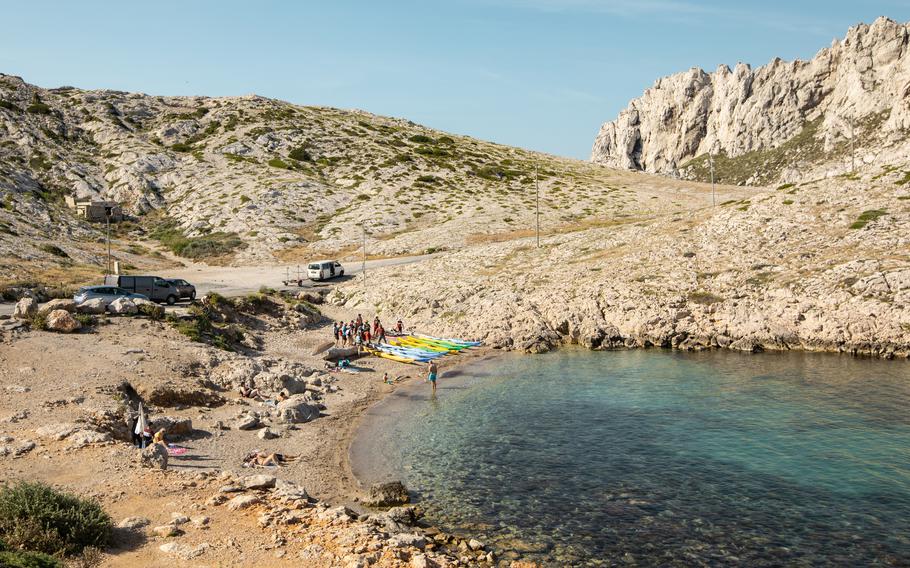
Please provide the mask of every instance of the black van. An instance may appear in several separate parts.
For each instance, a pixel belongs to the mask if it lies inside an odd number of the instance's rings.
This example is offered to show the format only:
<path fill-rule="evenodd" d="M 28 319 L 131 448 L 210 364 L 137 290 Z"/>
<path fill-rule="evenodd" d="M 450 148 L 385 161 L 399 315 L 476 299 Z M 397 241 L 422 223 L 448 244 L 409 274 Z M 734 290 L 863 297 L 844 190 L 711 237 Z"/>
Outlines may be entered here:
<path fill-rule="evenodd" d="M 155 276 L 139 276 L 109 275 L 105 277 L 104 284 L 107 286 L 116 286 L 137 293 L 144 295 L 153 301 L 160 302 L 165 302 L 170 305 L 175 304 L 181 296 L 176 287 L 165 279 Z"/>

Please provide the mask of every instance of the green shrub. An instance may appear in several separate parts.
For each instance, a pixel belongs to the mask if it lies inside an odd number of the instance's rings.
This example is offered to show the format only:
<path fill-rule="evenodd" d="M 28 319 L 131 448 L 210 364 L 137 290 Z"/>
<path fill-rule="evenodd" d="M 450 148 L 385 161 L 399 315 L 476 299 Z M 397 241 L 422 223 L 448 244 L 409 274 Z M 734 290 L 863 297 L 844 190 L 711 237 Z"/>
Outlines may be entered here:
<path fill-rule="evenodd" d="M 190 152 L 193 150 L 193 146 L 191 144 L 183 143 L 176 143 L 171 146 L 172 150 L 179 152 Z"/>
<path fill-rule="evenodd" d="M 51 110 L 49 106 L 41 102 L 36 102 L 27 107 L 26 111 L 33 114 L 39 114 L 46 115 L 51 113 Z"/>
<path fill-rule="evenodd" d="M 157 240 L 176 254 L 188 258 L 197 259 L 223 255 L 231 253 L 238 249 L 245 248 L 246 244 L 235 233 L 215 232 L 199 237 L 187 237 L 182 231 L 174 220 L 168 219 L 161 223 L 150 233 L 151 237 Z"/>
<path fill-rule="evenodd" d="M 285 162 L 279 158 L 273 158 L 268 161 L 268 165 L 272 167 L 283 169 L 289 169 L 290 166 Z"/>
<path fill-rule="evenodd" d="M 304 146 L 299 146 L 299 147 L 292 149 L 289 154 L 289 158 L 299 161 L 312 161 L 312 157 Z"/>
<path fill-rule="evenodd" d="M 412 136 L 408 139 L 412 142 L 422 144 L 431 144 L 435 141 L 432 138 L 421 134 L 416 135 Z"/>
<path fill-rule="evenodd" d="M 867 210 L 860 214 L 859 218 L 849 227 L 852 229 L 862 229 L 871 221 L 873 221 L 887 214 L 887 211 L 883 210 Z"/>
<path fill-rule="evenodd" d="M 141 303 L 138 307 L 138 313 L 147 317 L 155 321 L 159 321 L 164 318 L 165 312 L 164 308 L 160 305 L 154 304 Z"/>
<path fill-rule="evenodd" d="M 776 189 L 779 191 L 786 190 L 794 187 L 796 185 L 792 183 L 786 183 L 781 185 Z"/>
<path fill-rule="evenodd" d="M 79 322 L 81 326 L 86 327 L 91 327 L 95 325 L 96 321 L 95 317 L 89 314 L 72 314 L 74 319 Z"/>
<path fill-rule="evenodd" d="M 69 255 L 63 250 L 57 246 L 49 243 L 40 245 L 39 249 L 42 251 L 55 256 L 63 258 L 69 258 Z"/>
<path fill-rule="evenodd" d="M 4 108 L 10 110 L 16 111 L 17 112 L 21 112 L 21 108 L 14 104 L 10 102 L 0 98 L 0 108 Z"/>
<path fill-rule="evenodd" d="M 356 196 L 356 199 L 360 201 L 366 201 L 371 199 L 369 195 L 367 194 L 360 194 Z"/>
<path fill-rule="evenodd" d="M 5 568 L 63 568 L 64 566 L 58 559 L 46 554 L 38 552 L 10 551 L 0 551 L 0 567 Z"/>
<path fill-rule="evenodd" d="M 32 330 L 38 330 L 38 331 L 47 329 L 47 313 L 42 312 L 38 312 L 29 319 L 29 325 Z"/>
<path fill-rule="evenodd" d="M 5 486 L 0 492 L 0 537 L 10 548 L 40 552 L 58 556 L 78 554 L 86 547 L 103 548 L 109 541 L 112 529 L 111 518 L 97 502 L 58 491 L 42 483 L 21 482 L 12 486 Z"/>

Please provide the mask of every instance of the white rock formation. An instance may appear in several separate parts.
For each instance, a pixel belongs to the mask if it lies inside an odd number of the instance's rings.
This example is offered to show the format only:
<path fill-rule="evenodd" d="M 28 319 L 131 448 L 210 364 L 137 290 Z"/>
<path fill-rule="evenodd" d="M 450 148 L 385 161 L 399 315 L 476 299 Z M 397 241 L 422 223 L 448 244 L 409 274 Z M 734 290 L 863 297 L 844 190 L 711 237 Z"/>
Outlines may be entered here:
<path fill-rule="evenodd" d="M 910 127 L 910 56 L 908 48 L 910 25 L 879 17 L 872 25 L 861 24 L 850 29 L 843 41 L 835 41 L 809 61 L 785 62 L 777 58 L 756 70 L 741 62 L 732 69 L 723 64 L 712 74 L 697 68 L 661 79 L 600 130 L 593 147 L 591 161 L 609 166 L 684 177 L 688 175 L 683 166 L 690 159 L 713 152 L 733 157 L 780 146 L 810 126 L 824 149 L 819 155 L 790 154 L 777 169 L 775 178 L 791 180 L 828 171 L 839 173 L 850 167 L 845 141 L 853 137 L 859 146 L 858 163 L 881 163 L 907 154 L 906 132 Z"/>

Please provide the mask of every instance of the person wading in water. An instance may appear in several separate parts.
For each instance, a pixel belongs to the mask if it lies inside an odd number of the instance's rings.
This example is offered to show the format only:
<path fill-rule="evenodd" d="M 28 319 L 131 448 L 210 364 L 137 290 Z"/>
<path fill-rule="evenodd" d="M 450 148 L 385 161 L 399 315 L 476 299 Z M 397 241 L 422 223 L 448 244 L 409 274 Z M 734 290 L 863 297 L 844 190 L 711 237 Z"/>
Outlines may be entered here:
<path fill-rule="evenodd" d="M 438 368 L 435 361 L 430 361 L 428 367 L 428 374 L 427 379 L 432 385 L 432 392 L 435 397 L 436 391 L 436 384 L 437 380 Z"/>

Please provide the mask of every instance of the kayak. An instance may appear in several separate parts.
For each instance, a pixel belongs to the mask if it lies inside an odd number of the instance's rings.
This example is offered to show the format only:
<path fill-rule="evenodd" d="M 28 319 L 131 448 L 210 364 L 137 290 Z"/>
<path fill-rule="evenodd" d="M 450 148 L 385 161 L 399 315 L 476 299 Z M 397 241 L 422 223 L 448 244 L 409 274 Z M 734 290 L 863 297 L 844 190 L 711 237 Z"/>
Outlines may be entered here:
<path fill-rule="evenodd" d="M 456 339 L 444 338 L 439 338 L 418 333 L 415 333 L 414 336 L 420 338 L 431 340 L 444 342 L 459 345 L 463 345 L 469 347 L 474 347 L 479 346 L 483 343 L 479 341 L 469 341 Z"/>
<path fill-rule="evenodd" d="M 414 349 L 420 349 L 433 352 L 450 353 L 455 353 L 458 351 L 447 347 L 437 345 L 428 343 L 419 342 L 415 340 L 399 338 L 396 340 L 390 340 L 391 345 Z"/>
<path fill-rule="evenodd" d="M 422 346 L 456 352 L 469 348 L 467 346 L 457 345 L 449 343 L 410 336 L 402 341 L 415 345 Z"/>
<path fill-rule="evenodd" d="M 399 362 L 406 363 L 414 363 L 415 359 L 407 357 L 397 355 L 379 350 L 371 349 L 367 349 L 368 352 L 374 355 Z"/>
<path fill-rule="evenodd" d="M 387 344 L 380 344 L 379 349 L 386 352 L 407 357 L 424 360 L 431 360 L 445 355 L 445 353 L 436 352 L 413 348 L 400 347 Z"/>

